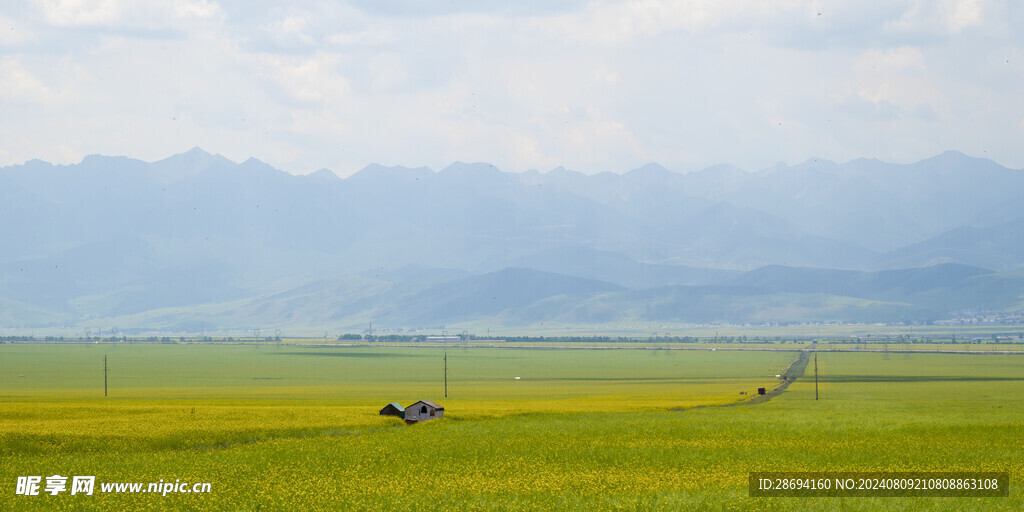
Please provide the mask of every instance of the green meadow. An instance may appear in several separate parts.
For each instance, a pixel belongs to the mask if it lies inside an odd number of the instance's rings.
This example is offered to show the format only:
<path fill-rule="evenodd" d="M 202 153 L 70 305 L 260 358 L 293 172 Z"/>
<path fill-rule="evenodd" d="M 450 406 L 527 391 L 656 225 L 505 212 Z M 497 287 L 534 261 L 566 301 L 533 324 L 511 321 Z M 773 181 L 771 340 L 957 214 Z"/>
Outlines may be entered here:
<path fill-rule="evenodd" d="M 0 510 L 395 510 L 413 508 L 464 510 L 880 510 L 1021 510 L 1024 502 L 1016 486 L 1024 475 L 1024 413 L 1024 355 L 823 352 L 817 355 L 819 400 L 815 400 L 814 355 L 803 376 L 768 403 L 743 404 L 758 387 L 774 387 L 799 352 L 707 350 L 575 350 L 453 347 L 447 350 L 448 398 L 444 398 L 444 350 L 434 347 L 306 347 L 287 345 L 46 345 L 0 344 Z M 1008 471 L 1012 480 L 1009 498 L 749 498 L 746 481 L 751 471 Z M 212 492 L 201 494 L 100 493 L 88 496 L 15 495 L 17 476 L 94 475 L 97 482 L 210 482 Z M 388 402 L 412 403 L 423 398 L 445 405 L 445 419 L 411 426 L 376 412 Z M 103 396 L 103 355 L 108 362 L 108 397 Z"/>

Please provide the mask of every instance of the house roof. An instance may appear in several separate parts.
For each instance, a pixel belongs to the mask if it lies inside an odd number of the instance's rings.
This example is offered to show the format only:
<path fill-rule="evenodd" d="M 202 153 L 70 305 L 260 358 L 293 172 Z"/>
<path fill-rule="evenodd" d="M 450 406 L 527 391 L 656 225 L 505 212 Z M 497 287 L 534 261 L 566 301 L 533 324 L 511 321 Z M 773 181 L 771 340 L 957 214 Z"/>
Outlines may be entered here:
<path fill-rule="evenodd" d="M 434 402 L 427 400 L 421 400 L 409 406 L 410 409 L 420 403 L 422 403 L 428 406 L 437 410 L 444 410 L 444 407 Z"/>
<path fill-rule="evenodd" d="M 404 411 L 404 407 L 400 405 L 400 404 L 396 402 L 392 402 L 385 406 L 384 409 L 387 409 L 389 406 L 394 408 L 398 410 L 399 411 Z"/>

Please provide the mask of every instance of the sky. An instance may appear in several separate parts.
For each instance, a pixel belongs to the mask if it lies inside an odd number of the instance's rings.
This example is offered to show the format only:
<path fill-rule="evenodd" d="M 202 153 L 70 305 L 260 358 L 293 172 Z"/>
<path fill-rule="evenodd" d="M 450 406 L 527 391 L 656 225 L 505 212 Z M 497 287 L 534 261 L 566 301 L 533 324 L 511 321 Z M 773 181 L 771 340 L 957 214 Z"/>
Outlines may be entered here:
<path fill-rule="evenodd" d="M 253 157 L 298 175 L 326 167 L 344 177 L 371 163 L 440 169 L 455 161 L 491 163 L 506 171 L 547 170 L 560 166 L 586 173 L 623 172 L 654 161 L 681 173 L 725 162 L 750 170 L 819 157 L 842 162 L 862 157 L 910 163 L 951 149 L 1024 169 L 1024 9 L 1014 0 L 787 1 L 783 0 L 578 1 L 570 0 L 355 0 L 348 2 L 233 0 L 39 0 L 0 3 L 0 166 L 36 159 L 71 164 L 90 154 L 125 155 L 151 162 L 198 146 L 238 162 Z"/>

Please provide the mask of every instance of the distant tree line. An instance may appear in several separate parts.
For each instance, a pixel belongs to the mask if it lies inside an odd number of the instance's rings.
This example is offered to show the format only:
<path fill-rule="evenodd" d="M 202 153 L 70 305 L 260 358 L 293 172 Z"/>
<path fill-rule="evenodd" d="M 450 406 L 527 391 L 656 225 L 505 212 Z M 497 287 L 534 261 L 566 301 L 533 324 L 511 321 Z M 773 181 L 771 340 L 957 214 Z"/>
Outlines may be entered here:
<path fill-rule="evenodd" d="M 721 343 L 770 344 L 807 343 L 819 340 L 834 344 L 849 345 L 877 345 L 889 343 L 920 344 L 980 344 L 1019 343 L 1020 333 L 992 333 L 987 336 L 959 337 L 955 334 L 941 337 L 901 335 L 886 335 L 862 338 L 801 336 L 784 339 L 780 337 L 714 336 L 702 337 L 688 336 L 655 335 L 644 337 L 618 336 L 484 336 L 465 334 L 461 335 L 461 341 L 493 341 L 497 339 L 508 342 L 531 343 L 617 343 L 621 344 L 638 343 Z M 281 336 L 252 337 L 237 338 L 204 336 L 200 337 L 166 336 L 129 337 L 122 335 L 105 337 L 97 336 L 0 336 L 0 343 L 33 342 L 67 343 L 82 342 L 161 343 L 165 344 L 207 342 L 212 343 L 254 342 L 282 342 Z M 382 335 L 346 333 L 338 336 L 337 341 L 393 342 L 400 343 L 428 342 L 433 335 L 386 334 Z"/>

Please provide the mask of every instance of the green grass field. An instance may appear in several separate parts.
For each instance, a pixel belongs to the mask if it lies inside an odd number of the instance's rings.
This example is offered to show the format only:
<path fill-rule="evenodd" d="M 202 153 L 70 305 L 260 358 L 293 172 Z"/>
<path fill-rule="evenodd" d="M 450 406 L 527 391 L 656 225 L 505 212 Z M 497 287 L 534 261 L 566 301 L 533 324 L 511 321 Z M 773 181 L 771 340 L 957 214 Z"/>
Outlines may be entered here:
<path fill-rule="evenodd" d="M 507 348 L 448 349 L 449 399 L 444 399 L 442 350 L 434 348 L 154 345 L 0 345 L 0 510 L 395 510 L 411 508 L 466 510 L 578 509 L 583 510 L 793 510 L 1021 510 L 1024 502 L 1015 485 L 1024 475 L 1024 414 L 1024 355 L 825 353 L 818 355 L 821 400 L 814 401 L 813 367 L 782 394 L 765 404 L 699 408 L 738 402 L 760 386 L 774 387 L 797 352 L 630 350 L 538 350 Z M 749 498 L 746 486 L 750 471 L 834 471 L 999 470 L 1011 473 L 1011 496 L 1004 498 Z M 17 496 L 14 491 L 18 475 L 95 475 L 98 482 L 210 481 L 210 494 L 121 494 Z M 388 401 L 410 402 L 429 398 L 445 405 L 446 419 L 412 426 L 375 414 Z M 103 398 L 103 355 L 109 360 L 109 397 Z"/>

